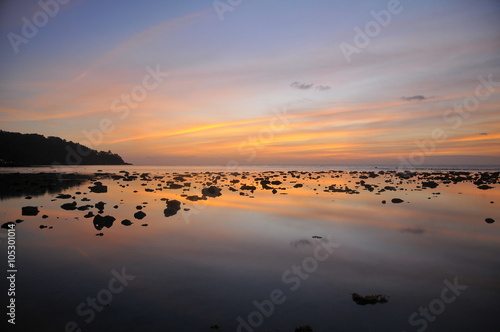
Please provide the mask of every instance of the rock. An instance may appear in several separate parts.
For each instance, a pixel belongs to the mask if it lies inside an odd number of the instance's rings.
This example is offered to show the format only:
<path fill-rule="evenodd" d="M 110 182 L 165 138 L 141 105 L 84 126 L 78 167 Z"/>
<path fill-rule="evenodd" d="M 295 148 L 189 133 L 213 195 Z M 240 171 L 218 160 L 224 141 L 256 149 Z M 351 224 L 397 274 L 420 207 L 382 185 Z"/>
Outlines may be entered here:
<path fill-rule="evenodd" d="M 94 217 L 94 215 L 92 211 L 88 212 L 85 216 L 84 214 L 84 218 L 89 218 Z"/>
<path fill-rule="evenodd" d="M 221 192 L 222 189 L 215 186 L 211 186 L 208 188 L 203 188 L 202 190 L 202 194 L 203 196 L 212 197 L 218 197 L 222 195 Z"/>
<path fill-rule="evenodd" d="M 140 220 L 144 218 L 146 215 L 147 214 L 142 211 L 139 211 L 135 213 L 134 216 L 135 218 Z"/>
<path fill-rule="evenodd" d="M 62 205 L 61 206 L 62 209 L 67 210 L 76 210 L 77 208 L 77 204 L 75 200 L 74 202 L 70 203 L 66 203 Z"/>
<path fill-rule="evenodd" d="M 299 188 L 303 187 L 303 184 L 298 183 L 293 186 L 295 188 Z"/>
<path fill-rule="evenodd" d="M 96 236 L 102 236 L 105 234 L 101 233 L 97 233 Z"/>
<path fill-rule="evenodd" d="M 486 185 L 481 185 L 477 187 L 478 189 L 482 190 L 486 190 L 494 188 L 494 187 Z"/>
<path fill-rule="evenodd" d="M 123 221 L 122 219 L 121 224 L 125 226 L 129 226 L 133 224 L 130 220 L 126 219 L 124 220 Z"/>
<path fill-rule="evenodd" d="M 404 202 L 405 201 L 399 198 L 394 198 L 390 201 L 395 204 Z"/>
<path fill-rule="evenodd" d="M 26 207 L 22 207 L 22 215 L 25 216 L 36 216 L 39 212 L 38 207 L 36 206 L 24 206 Z"/>
<path fill-rule="evenodd" d="M 54 198 L 63 199 L 68 199 L 72 197 L 71 195 L 67 194 L 60 194 L 58 195 Z"/>
<path fill-rule="evenodd" d="M 101 212 L 103 212 L 105 203 L 101 201 L 95 204 L 95 208 L 96 208 Z"/>
<path fill-rule="evenodd" d="M 486 218 L 485 221 L 486 223 L 490 224 L 495 222 L 495 220 L 491 218 Z"/>
<path fill-rule="evenodd" d="M 386 204 L 386 200 L 382 200 L 381 204 L 382 202 L 382 204 Z"/>
<path fill-rule="evenodd" d="M 102 183 L 100 182 L 96 182 L 95 181 L 94 186 L 88 187 L 89 188 L 91 192 L 98 193 L 107 193 L 107 186 L 102 185 Z"/>
<path fill-rule="evenodd" d="M 25 199 L 29 199 L 28 200 L 32 199 L 32 196 L 26 196 Z"/>
<path fill-rule="evenodd" d="M 380 303 L 384 303 L 388 302 L 387 296 L 378 294 L 379 295 L 369 295 L 363 296 L 356 293 L 352 293 L 352 300 L 358 304 L 359 305 L 373 304 Z"/>
<path fill-rule="evenodd" d="M 422 188 L 430 188 L 434 189 L 434 188 L 438 187 L 439 184 L 434 181 L 425 181 L 423 182 L 422 183 Z"/>
<path fill-rule="evenodd" d="M 48 215 L 42 215 L 43 220 L 44 219 L 48 218 Z"/>
<path fill-rule="evenodd" d="M 97 230 L 100 230 L 104 228 L 102 227 L 111 228 L 113 224 L 113 223 L 116 219 L 113 217 L 108 215 L 106 216 L 96 215 L 94 218 L 93 222 L 94 226 Z"/>
<path fill-rule="evenodd" d="M 165 217 L 169 217 L 175 215 L 180 210 L 181 206 L 181 202 L 177 200 L 171 200 L 167 201 L 167 207 L 164 211 L 164 213 Z"/>
<path fill-rule="evenodd" d="M 6 222 L 2 224 L 1 228 L 7 229 L 11 229 L 12 228 L 8 225 L 15 225 L 15 223 L 11 221 L 10 222 Z"/>
<path fill-rule="evenodd" d="M 147 224 L 143 224 L 140 226 L 146 227 L 149 225 Z"/>

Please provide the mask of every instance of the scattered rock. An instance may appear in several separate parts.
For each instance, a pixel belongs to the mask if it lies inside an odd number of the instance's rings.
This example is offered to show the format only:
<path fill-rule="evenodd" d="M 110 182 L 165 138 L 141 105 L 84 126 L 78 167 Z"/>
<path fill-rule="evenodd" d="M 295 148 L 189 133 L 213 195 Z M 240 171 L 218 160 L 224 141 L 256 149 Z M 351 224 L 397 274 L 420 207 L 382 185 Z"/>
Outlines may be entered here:
<path fill-rule="evenodd" d="M 211 186 L 208 188 L 203 188 L 202 190 L 202 194 L 203 196 L 212 197 L 218 197 L 222 195 L 221 192 L 222 189 L 215 186 Z"/>
<path fill-rule="evenodd" d="M 494 188 L 494 187 L 486 185 L 481 185 L 477 187 L 478 189 L 482 190 L 486 190 Z"/>
<path fill-rule="evenodd" d="M 125 226 L 129 226 L 133 224 L 134 223 L 127 219 L 124 220 L 123 221 L 122 219 L 121 224 Z"/>
<path fill-rule="evenodd" d="M 22 215 L 25 216 L 36 216 L 39 212 L 38 207 L 36 206 L 24 206 L 26 207 L 22 207 Z"/>
<path fill-rule="evenodd" d="M 403 203 L 405 201 L 399 198 L 394 198 L 390 201 L 395 204 L 399 203 Z"/>
<path fill-rule="evenodd" d="M 169 217 L 175 215 L 180 210 L 181 206 L 181 202 L 177 200 L 171 200 L 167 201 L 167 207 L 164 211 L 164 213 L 165 217 Z"/>
<path fill-rule="evenodd" d="M 93 222 L 94 226 L 97 230 L 100 230 L 104 228 L 102 227 L 111 228 L 113 224 L 113 223 L 116 219 L 113 217 L 108 215 L 106 216 L 96 215 L 94 218 Z"/>
<path fill-rule="evenodd" d="M 43 220 L 44 219 L 48 218 L 48 215 L 42 215 Z"/>
<path fill-rule="evenodd" d="M 91 192 L 98 193 L 107 193 L 107 186 L 102 185 L 102 183 L 100 182 L 96 182 L 95 181 L 94 186 L 88 187 L 89 188 Z"/>
<path fill-rule="evenodd" d="M 68 199 L 72 197 L 71 195 L 67 194 L 60 194 L 58 195 L 54 198 L 63 199 Z"/>
<path fill-rule="evenodd" d="M 142 211 L 139 211 L 135 213 L 134 216 L 135 218 L 140 220 L 144 218 L 146 215 L 147 214 Z"/>
<path fill-rule="evenodd" d="M 495 222 L 495 220 L 491 218 L 486 218 L 485 221 L 486 223 L 490 224 Z"/>
<path fill-rule="evenodd" d="M 76 210 L 77 208 L 77 204 L 75 200 L 74 202 L 70 203 L 66 203 L 62 205 L 61 206 L 62 209 L 67 210 Z"/>

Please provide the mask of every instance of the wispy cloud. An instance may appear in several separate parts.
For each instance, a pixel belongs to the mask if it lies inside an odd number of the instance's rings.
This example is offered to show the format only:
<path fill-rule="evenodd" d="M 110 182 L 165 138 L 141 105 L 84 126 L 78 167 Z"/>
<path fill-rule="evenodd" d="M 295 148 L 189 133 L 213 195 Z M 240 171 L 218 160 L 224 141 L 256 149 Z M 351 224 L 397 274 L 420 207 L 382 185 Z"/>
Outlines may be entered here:
<path fill-rule="evenodd" d="M 413 96 L 407 97 L 405 96 L 401 97 L 402 100 L 407 101 L 421 101 L 425 100 L 432 99 L 435 97 L 433 96 L 427 96 L 419 95 L 415 95 Z"/>

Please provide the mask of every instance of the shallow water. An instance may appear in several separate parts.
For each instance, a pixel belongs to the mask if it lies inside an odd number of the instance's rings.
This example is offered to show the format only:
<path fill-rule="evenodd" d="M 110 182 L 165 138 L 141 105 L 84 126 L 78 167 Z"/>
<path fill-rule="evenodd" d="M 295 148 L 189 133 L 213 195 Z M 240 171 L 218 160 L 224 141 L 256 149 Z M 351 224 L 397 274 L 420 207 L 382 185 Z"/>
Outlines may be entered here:
<path fill-rule="evenodd" d="M 22 219 L 16 226 L 16 328 L 22 330 L 35 326 L 42 331 L 69 331 L 72 324 L 84 331 L 217 331 L 210 326 L 218 325 L 220 331 L 293 331 L 298 325 L 311 325 L 314 331 L 418 331 L 448 331 L 495 330 L 500 276 L 500 184 L 490 182 L 491 189 L 481 190 L 470 180 L 447 183 L 437 179 L 438 188 L 421 189 L 422 174 L 403 180 L 391 172 L 363 179 L 369 173 L 329 172 L 270 172 L 268 168 L 240 174 L 205 172 L 200 169 L 189 169 L 189 173 L 173 174 L 171 169 L 128 167 L 101 167 L 102 171 L 124 175 L 119 170 L 150 172 L 149 176 L 131 181 L 114 180 L 102 174 L 93 179 L 108 187 L 106 193 L 89 192 L 90 181 L 61 191 L 76 198 L 56 199 L 54 192 L 32 197 L 11 197 L 0 201 L 2 223 Z M 111 227 L 95 228 L 93 218 L 83 218 L 90 211 L 98 215 L 97 209 L 66 211 L 60 205 L 74 201 L 79 206 L 106 202 L 102 215 L 116 218 Z M 351 298 L 351 293 L 387 295 L 389 302 L 358 306 Z M 213 185 L 222 188 L 221 195 L 194 202 L 185 199 Z M 164 216 L 165 199 L 181 201 L 181 208 L 174 216 Z M 38 206 L 40 213 L 35 216 L 21 216 L 22 206 Z M 281 184 L 268 184 L 278 192 L 264 189 L 257 178 L 280 180 Z M 348 187 L 359 193 L 324 191 L 333 184 L 338 188 Z M 168 181 L 191 184 L 178 189 L 166 189 Z M 146 215 L 141 221 L 133 217 L 138 205 Z M 6 252 L 6 230 L 2 229 L 2 251 Z M 116 274 L 128 274 L 130 280 L 116 281 Z M 240 189 L 243 184 L 257 186 L 253 192 Z M 450 282 L 465 286 L 447 292 Z M 81 167 L 79 172 L 96 172 L 96 167 Z M 372 192 L 359 184 L 360 180 L 373 186 Z M 397 191 L 378 191 L 386 186 L 395 186 Z M 183 181 L 172 179 L 180 175 L 192 175 Z M 120 224 L 125 219 L 133 221 L 131 227 Z M 391 203 L 392 198 L 401 198 L 404 203 Z M 427 316 L 418 311 L 430 306 Z M 488 225 L 485 218 L 491 218 L 497 221 Z M 94 307 L 87 301 L 97 297 Z"/>

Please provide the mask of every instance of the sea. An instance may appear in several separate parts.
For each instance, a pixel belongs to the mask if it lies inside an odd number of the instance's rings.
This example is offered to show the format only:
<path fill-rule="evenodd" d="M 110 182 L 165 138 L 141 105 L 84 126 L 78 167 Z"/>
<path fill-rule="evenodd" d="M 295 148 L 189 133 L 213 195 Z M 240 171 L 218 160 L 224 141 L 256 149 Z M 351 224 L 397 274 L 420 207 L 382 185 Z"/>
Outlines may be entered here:
<path fill-rule="evenodd" d="M 121 165 L 117 166 L 76 166 L 0 168 L 3 189 L 0 198 L 0 247 L 3 266 L 4 321 L 9 331 L 206 331 L 262 332 L 441 331 L 496 331 L 498 327 L 498 301 L 500 294 L 500 189 L 497 166 L 442 165 L 419 167 L 404 174 L 394 165 L 244 165 L 229 169 L 224 165 L 190 166 L 161 166 Z M 45 176 L 52 173 L 61 174 L 59 178 Z"/>

